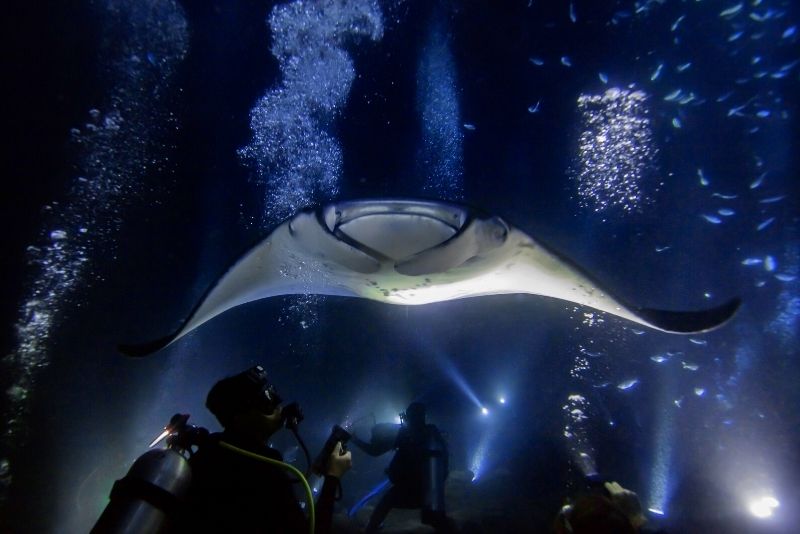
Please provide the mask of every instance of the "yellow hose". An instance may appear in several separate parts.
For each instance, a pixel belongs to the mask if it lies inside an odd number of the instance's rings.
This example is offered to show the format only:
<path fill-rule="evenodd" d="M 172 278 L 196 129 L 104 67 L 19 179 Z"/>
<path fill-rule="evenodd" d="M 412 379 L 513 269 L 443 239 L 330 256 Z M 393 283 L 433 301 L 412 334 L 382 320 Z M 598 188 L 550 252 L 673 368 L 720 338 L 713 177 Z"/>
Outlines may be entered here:
<path fill-rule="evenodd" d="M 226 442 L 220 441 L 219 445 L 227 449 L 252 459 L 260 461 L 277 466 L 288 471 L 297 476 L 304 486 L 309 507 L 309 513 L 308 517 L 309 523 L 309 533 L 314 534 L 315 530 L 315 505 L 312 492 L 308 482 L 302 472 L 297 469 L 292 465 L 260 455 L 232 445 Z"/>

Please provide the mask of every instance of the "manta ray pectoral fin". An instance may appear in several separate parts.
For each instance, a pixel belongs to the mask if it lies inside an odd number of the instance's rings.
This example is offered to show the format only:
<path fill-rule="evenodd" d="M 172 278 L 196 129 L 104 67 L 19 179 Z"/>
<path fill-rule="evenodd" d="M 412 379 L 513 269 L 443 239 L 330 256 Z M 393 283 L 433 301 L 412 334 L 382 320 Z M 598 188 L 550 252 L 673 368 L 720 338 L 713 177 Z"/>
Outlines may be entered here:
<path fill-rule="evenodd" d="M 508 234 L 508 226 L 498 216 L 488 219 L 474 219 L 463 229 L 443 243 L 418 253 L 396 264 L 395 271 L 408 276 L 417 276 L 444 272 L 461 265 L 472 258 L 502 245 Z"/>
<path fill-rule="evenodd" d="M 119 352 L 125 356 L 133 358 L 140 358 L 148 356 L 162 349 L 171 343 L 175 338 L 177 334 L 174 334 L 149 342 L 141 344 L 121 344 L 117 347 Z"/>
<path fill-rule="evenodd" d="M 703 311 L 683 312 L 646 309 L 638 309 L 638 315 L 644 319 L 654 327 L 660 330 L 671 333 L 689 334 L 706 332 L 721 326 L 733 317 L 741 304 L 741 299 L 735 298 L 720 306 Z"/>

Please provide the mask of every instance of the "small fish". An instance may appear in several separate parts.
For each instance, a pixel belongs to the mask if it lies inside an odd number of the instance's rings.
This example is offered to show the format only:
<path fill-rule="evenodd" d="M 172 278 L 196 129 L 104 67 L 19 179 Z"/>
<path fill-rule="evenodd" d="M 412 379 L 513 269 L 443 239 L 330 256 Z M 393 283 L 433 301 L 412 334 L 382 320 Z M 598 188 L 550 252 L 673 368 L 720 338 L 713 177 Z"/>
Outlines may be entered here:
<path fill-rule="evenodd" d="M 744 33 L 743 31 L 739 31 L 732 34 L 727 38 L 728 42 L 732 42 L 738 40 Z"/>
<path fill-rule="evenodd" d="M 672 23 L 671 27 L 671 31 L 674 32 L 677 30 L 681 22 L 685 19 L 685 15 L 681 15 Z"/>
<path fill-rule="evenodd" d="M 616 386 L 619 390 L 627 390 L 635 386 L 639 381 L 639 380 L 635 378 L 633 379 L 626 380 L 620 383 Z"/>
<path fill-rule="evenodd" d="M 662 246 L 660 247 L 659 246 L 655 247 L 655 252 L 659 253 L 663 252 L 671 248 L 670 246 Z"/>
<path fill-rule="evenodd" d="M 703 346 L 707 345 L 707 340 L 694 338 L 689 338 L 689 341 L 694 344 L 698 345 Z"/>
<path fill-rule="evenodd" d="M 538 112 L 541 103 L 541 99 L 534 105 L 532 105 L 527 108 L 527 111 L 532 114 Z"/>
<path fill-rule="evenodd" d="M 660 63 L 656 68 L 654 72 L 651 75 L 649 80 L 654 81 L 659 78 L 659 77 L 664 66 L 664 63 Z"/>
<path fill-rule="evenodd" d="M 759 110 L 756 114 L 757 117 L 760 118 L 767 118 L 770 116 L 771 112 L 768 110 Z"/>
<path fill-rule="evenodd" d="M 761 231 L 768 227 L 768 226 L 774 222 L 775 218 L 776 217 L 771 217 L 762 222 L 756 227 L 757 231 Z"/>
<path fill-rule="evenodd" d="M 699 167 L 697 170 L 697 177 L 698 175 L 700 185 L 704 187 L 709 185 L 709 181 L 708 180 L 705 176 L 703 170 Z"/>
<path fill-rule="evenodd" d="M 733 216 L 735 213 L 735 211 L 731 209 L 725 208 L 721 208 L 717 210 L 718 214 L 723 216 L 726 217 Z"/>
<path fill-rule="evenodd" d="M 655 355 L 650 357 L 651 360 L 656 363 L 662 363 L 667 362 L 669 358 L 667 356 L 661 355 Z"/>
<path fill-rule="evenodd" d="M 770 77 L 774 79 L 781 79 L 787 76 L 788 72 L 786 71 L 778 71 L 771 74 Z"/>
<path fill-rule="evenodd" d="M 786 39 L 795 35 L 797 28 L 796 26 L 792 26 L 788 28 L 782 33 L 782 38 Z"/>
<path fill-rule="evenodd" d="M 750 190 L 755 189 L 761 186 L 765 177 L 768 173 L 764 172 L 755 179 L 749 186 Z"/>
<path fill-rule="evenodd" d="M 737 15 L 741 11 L 743 7 L 743 3 L 740 3 L 727 8 L 720 12 L 719 16 L 725 18 L 729 18 Z"/>
<path fill-rule="evenodd" d="M 690 362 L 682 361 L 681 364 L 682 364 L 682 368 L 691 371 L 696 371 L 699 369 L 699 365 Z"/>
<path fill-rule="evenodd" d="M 631 328 L 629 330 L 635 335 L 641 335 L 645 334 L 645 331 L 643 330 Z"/>
<path fill-rule="evenodd" d="M 763 260 L 760 258 L 747 258 L 743 260 L 742 260 L 741 264 L 747 266 L 752 266 L 761 264 Z"/>
<path fill-rule="evenodd" d="M 701 214 L 701 218 L 702 217 L 708 222 L 714 224 L 721 224 L 722 220 L 718 217 L 713 215 L 703 214 Z"/>
<path fill-rule="evenodd" d="M 759 200 L 759 203 L 763 204 L 767 204 L 779 202 L 785 198 L 786 198 L 786 195 L 778 195 L 780 196 L 775 196 L 766 198 Z"/>
<path fill-rule="evenodd" d="M 600 80 L 603 84 L 607 84 L 608 82 L 608 76 L 604 73 L 599 71 L 598 76 Z"/>
<path fill-rule="evenodd" d="M 720 96 L 716 99 L 716 102 L 720 103 L 723 102 L 729 98 L 733 93 L 733 91 L 730 91 Z"/>
<path fill-rule="evenodd" d="M 681 408 L 683 401 L 683 397 L 682 397 L 678 399 L 675 399 L 673 402 L 676 407 Z"/>
<path fill-rule="evenodd" d="M 755 287 L 760 288 L 764 287 L 766 284 L 767 283 L 763 280 L 760 280 L 755 283 Z"/>
<path fill-rule="evenodd" d="M 705 393 L 706 390 L 703 388 L 696 387 L 698 388 L 694 388 L 694 392 L 696 396 L 698 396 L 702 397 Z"/>
<path fill-rule="evenodd" d="M 751 65 L 755 65 L 761 62 L 762 58 L 761 56 L 753 56 L 751 59 Z"/>
<path fill-rule="evenodd" d="M 676 117 L 672 119 L 672 126 L 677 129 L 680 129 L 682 126 L 682 124 L 679 118 Z"/>
<path fill-rule="evenodd" d="M 463 126 L 464 129 L 472 131 L 476 130 L 476 126 L 474 124 L 468 123 L 464 123 Z"/>
<path fill-rule="evenodd" d="M 571 59 L 567 56 L 563 56 L 560 58 L 561 64 L 567 67 L 571 67 L 572 65 Z"/>
<path fill-rule="evenodd" d="M 678 89 L 674 91 L 665 96 L 664 99 L 666 101 L 673 101 L 677 99 L 682 95 L 682 89 Z"/>
<path fill-rule="evenodd" d="M 544 60 L 540 58 L 536 57 L 532 57 L 528 59 L 533 65 L 538 66 L 543 66 L 544 64 Z"/>
<path fill-rule="evenodd" d="M 775 259 L 771 255 L 767 255 L 764 259 L 764 269 L 768 272 L 773 272 L 776 268 L 777 267 L 777 263 Z"/>
<path fill-rule="evenodd" d="M 598 389 L 605 388 L 612 384 L 609 382 L 601 382 L 603 383 L 595 384 L 591 387 Z"/>
<path fill-rule="evenodd" d="M 783 282 L 789 282 L 794 281 L 797 277 L 794 275 L 782 273 L 775 275 L 775 278 Z"/>
<path fill-rule="evenodd" d="M 711 194 L 713 195 L 711 196 L 727 200 L 732 200 L 738 198 L 738 195 L 732 194 L 724 194 L 716 192 L 715 192 Z"/>
<path fill-rule="evenodd" d="M 612 24 L 617 24 L 623 19 L 629 18 L 633 15 L 630 11 L 626 10 L 620 10 L 615 12 L 612 16 L 611 20 Z"/>
<path fill-rule="evenodd" d="M 749 104 L 743 104 L 743 105 L 731 108 L 728 112 L 727 115 L 729 117 L 736 115 L 737 116 L 744 116 L 744 114 L 740 112 Z"/>
<path fill-rule="evenodd" d="M 569 16 L 570 20 L 574 23 L 577 21 L 577 17 L 575 11 L 573 2 L 569 2 Z"/>
<path fill-rule="evenodd" d="M 768 9 L 765 13 L 761 14 L 755 12 L 749 13 L 749 18 L 752 20 L 760 23 L 769 20 L 774 17 L 775 13 L 772 9 Z"/>
<path fill-rule="evenodd" d="M 692 63 L 693 62 L 687 62 L 682 64 L 681 64 L 676 67 L 676 71 L 680 73 L 685 71 L 691 67 Z"/>

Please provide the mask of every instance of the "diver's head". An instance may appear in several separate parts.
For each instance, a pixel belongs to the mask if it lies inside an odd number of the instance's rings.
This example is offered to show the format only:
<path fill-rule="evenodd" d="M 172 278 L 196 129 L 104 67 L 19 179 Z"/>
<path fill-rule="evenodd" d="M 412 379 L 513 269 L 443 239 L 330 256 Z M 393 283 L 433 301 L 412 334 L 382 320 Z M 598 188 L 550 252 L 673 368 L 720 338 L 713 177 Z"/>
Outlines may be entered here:
<path fill-rule="evenodd" d="M 216 417 L 225 429 L 246 432 L 265 439 L 280 428 L 282 422 L 280 406 L 282 399 L 268 379 L 265 370 L 259 365 L 238 374 L 222 379 L 212 387 L 207 397 L 206 406 Z"/>
<path fill-rule="evenodd" d="M 425 425 L 426 419 L 426 410 L 424 404 L 417 402 L 412 402 L 404 412 L 400 414 L 401 423 L 411 427 L 420 427 Z"/>

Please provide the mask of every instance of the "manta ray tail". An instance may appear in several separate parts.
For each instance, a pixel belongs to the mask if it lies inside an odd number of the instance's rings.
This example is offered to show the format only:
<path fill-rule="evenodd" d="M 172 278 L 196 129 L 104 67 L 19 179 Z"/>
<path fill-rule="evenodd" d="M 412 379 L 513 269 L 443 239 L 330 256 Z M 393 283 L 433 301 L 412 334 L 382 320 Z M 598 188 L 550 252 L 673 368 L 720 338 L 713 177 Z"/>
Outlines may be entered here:
<path fill-rule="evenodd" d="M 707 332 L 722 325 L 732 318 L 740 306 L 740 299 L 735 298 L 720 306 L 706 310 L 694 312 L 682 312 L 646 309 L 637 310 L 639 315 L 660 330 L 671 333 L 687 334 Z"/>
<path fill-rule="evenodd" d="M 125 344 L 118 345 L 119 352 L 126 356 L 134 358 L 140 358 L 148 356 L 162 349 L 171 343 L 175 339 L 175 335 L 171 335 L 146 343 L 133 345 Z"/>

